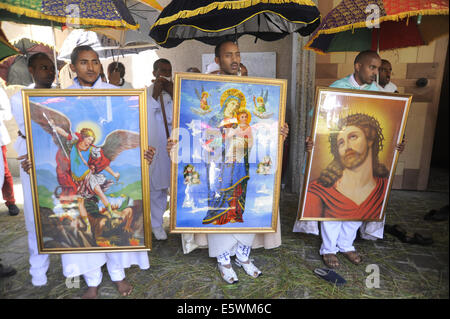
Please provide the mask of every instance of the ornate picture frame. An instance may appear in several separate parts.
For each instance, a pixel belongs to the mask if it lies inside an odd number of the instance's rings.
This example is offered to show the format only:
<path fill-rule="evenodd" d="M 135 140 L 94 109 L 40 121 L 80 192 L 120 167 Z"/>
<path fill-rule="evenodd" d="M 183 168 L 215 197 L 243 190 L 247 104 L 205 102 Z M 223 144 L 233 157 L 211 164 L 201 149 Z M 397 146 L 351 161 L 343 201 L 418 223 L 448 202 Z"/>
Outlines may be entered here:
<path fill-rule="evenodd" d="M 382 221 L 393 180 L 399 153 L 395 146 L 402 142 L 412 96 L 392 93 L 319 87 L 316 90 L 316 101 L 311 132 L 314 145 L 307 158 L 304 181 L 302 188 L 298 211 L 298 219 L 323 221 L 338 220 Z"/>
<path fill-rule="evenodd" d="M 38 247 L 40 253 L 59 253 L 137 251 L 151 250 L 151 231 L 149 191 L 148 164 L 142 155 L 148 144 L 147 133 L 147 101 L 145 89 L 133 90 L 105 89 L 71 90 L 26 89 L 22 92 L 28 154 L 32 164 L 30 174 Z"/>
<path fill-rule="evenodd" d="M 176 73 L 174 84 L 174 112 L 172 138 L 178 141 L 176 151 L 172 152 L 170 214 L 170 232 L 177 233 L 259 233 L 275 232 L 277 227 L 283 145 L 280 129 L 284 123 L 287 80 L 248 77 L 186 73 Z"/>

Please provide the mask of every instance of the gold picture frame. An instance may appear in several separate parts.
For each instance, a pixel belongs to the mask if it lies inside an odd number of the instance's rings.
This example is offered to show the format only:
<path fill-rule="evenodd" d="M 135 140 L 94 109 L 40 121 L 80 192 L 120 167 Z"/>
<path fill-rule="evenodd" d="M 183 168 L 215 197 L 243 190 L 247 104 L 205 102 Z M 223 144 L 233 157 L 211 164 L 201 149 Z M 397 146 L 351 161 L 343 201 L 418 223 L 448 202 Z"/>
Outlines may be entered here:
<path fill-rule="evenodd" d="M 107 89 L 76 90 L 72 89 L 57 90 L 53 89 L 24 89 L 22 92 L 28 156 L 32 163 L 30 178 L 37 238 L 39 253 L 53 254 L 64 253 L 143 251 L 151 250 L 151 219 L 150 215 L 148 165 L 143 155 L 148 144 L 147 131 L 147 98 L 145 89 Z"/>
<path fill-rule="evenodd" d="M 188 73 L 176 73 L 174 83 L 174 110 L 172 138 L 178 141 L 176 151 L 172 152 L 170 212 L 170 233 L 269 233 L 277 230 L 283 147 L 282 137 L 280 131 L 285 119 L 286 90 L 287 80 Z"/>
<path fill-rule="evenodd" d="M 315 106 L 311 134 L 314 144 L 312 151 L 307 156 L 305 173 L 297 215 L 297 220 L 336 221 L 340 220 L 369 221 L 383 221 L 385 210 L 393 180 L 399 154 L 396 145 L 402 142 L 411 101 L 412 95 L 321 87 L 316 88 Z"/>

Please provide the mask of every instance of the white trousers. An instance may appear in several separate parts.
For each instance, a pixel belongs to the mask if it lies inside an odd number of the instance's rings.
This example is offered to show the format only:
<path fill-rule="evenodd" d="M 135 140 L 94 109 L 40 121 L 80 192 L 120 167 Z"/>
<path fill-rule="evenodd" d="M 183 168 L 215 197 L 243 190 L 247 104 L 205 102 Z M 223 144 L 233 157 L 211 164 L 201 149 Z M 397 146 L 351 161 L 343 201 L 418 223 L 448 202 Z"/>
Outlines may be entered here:
<path fill-rule="evenodd" d="M 356 237 L 358 229 L 362 225 L 362 221 L 322 221 L 321 224 L 321 228 L 322 244 L 320 250 L 320 255 L 329 254 L 335 254 L 338 252 L 347 252 L 355 250 L 353 243 Z"/>
<path fill-rule="evenodd" d="M 95 287 L 99 286 L 102 280 L 102 272 L 101 268 L 95 268 L 95 269 L 87 272 L 83 274 L 83 277 L 88 287 Z M 122 281 L 125 277 L 125 272 L 124 268 L 117 264 L 107 262 L 107 266 L 108 272 L 112 281 Z"/>
<path fill-rule="evenodd" d="M 37 237 L 36 233 L 34 211 L 33 204 L 30 181 L 30 177 L 20 166 L 20 177 L 22 185 L 24 204 L 24 216 L 26 227 L 28 234 L 28 240 L 29 258 L 30 268 L 29 272 L 32 278 L 32 284 L 35 286 L 41 286 L 47 284 L 47 278 L 46 274 L 50 263 L 48 254 L 39 254 L 38 251 Z"/>
<path fill-rule="evenodd" d="M 223 254 L 228 254 L 233 257 L 238 249 L 239 244 L 251 247 L 256 234 L 249 233 L 251 234 L 236 233 L 236 234 L 207 234 L 208 241 L 209 255 L 211 257 L 218 257 Z"/>
<path fill-rule="evenodd" d="M 152 228 L 160 228 L 163 224 L 163 215 L 166 210 L 167 206 L 167 189 L 157 190 L 151 189 L 150 194 L 151 216 L 151 220 Z"/>

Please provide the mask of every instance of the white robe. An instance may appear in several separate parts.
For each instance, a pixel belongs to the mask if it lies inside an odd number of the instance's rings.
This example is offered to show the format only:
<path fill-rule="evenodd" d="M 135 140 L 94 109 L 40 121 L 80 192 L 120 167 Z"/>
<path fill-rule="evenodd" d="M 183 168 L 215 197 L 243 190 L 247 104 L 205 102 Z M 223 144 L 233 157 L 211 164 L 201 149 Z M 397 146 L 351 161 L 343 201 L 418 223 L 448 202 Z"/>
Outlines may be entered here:
<path fill-rule="evenodd" d="M 32 194 L 30 181 L 30 177 L 20 166 L 19 170 L 23 194 L 24 203 L 24 207 L 23 209 L 26 228 L 28 235 L 28 246 L 29 252 L 30 274 L 32 277 L 32 284 L 36 286 L 40 286 L 47 283 L 46 273 L 49 267 L 49 255 L 45 254 L 38 254 L 38 247 L 35 222 Z M 25 135 L 25 128 L 22 101 L 22 93 L 21 90 L 11 97 L 11 110 L 20 131 Z M 14 147 L 19 156 L 27 154 L 27 149 L 26 140 L 21 137 L 17 137 Z M 24 88 L 29 89 L 33 89 L 36 84 L 32 84 Z"/>
<path fill-rule="evenodd" d="M 161 105 L 160 99 L 156 100 L 152 97 L 153 91 L 153 84 L 147 90 L 147 105 L 148 127 L 148 141 L 149 145 L 155 148 L 156 152 L 149 170 L 150 184 L 151 223 L 153 228 L 163 227 L 163 215 L 167 206 L 167 191 L 170 186 L 171 165 L 171 161 L 166 149 L 167 145 L 167 139 Z M 173 102 L 171 96 L 166 92 L 162 90 L 162 95 L 168 128 L 170 136 L 172 129 L 173 107 Z"/>
<path fill-rule="evenodd" d="M 375 222 L 371 221 L 367 222 L 363 222 L 359 230 L 362 238 L 370 240 L 382 239 L 383 238 L 385 219 L 380 222 Z M 374 82 L 370 85 L 366 84 L 360 86 L 356 81 L 353 74 L 349 76 L 334 82 L 330 87 L 360 90 L 380 91 L 380 86 Z M 319 235 L 319 221 L 300 221 L 298 220 L 294 223 L 293 232 L 301 232 Z"/>
<path fill-rule="evenodd" d="M 209 257 L 216 257 L 225 252 L 226 251 L 230 252 L 230 256 L 235 254 L 238 241 L 247 246 L 252 246 L 252 249 L 263 247 L 266 249 L 270 249 L 278 247 L 281 245 L 281 231 L 280 214 L 278 213 L 277 231 L 275 233 L 255 234 L 240 234 L 236 233 L 232 234 L 199 234 L 201 233 L 192 234 L 186 233 L 181 236 L 183 251 L 186 255 L 197 248 L 209 248 Z"/>
<path fill-rule="evenodd" d="M 170 186 L 170 179 L 171 161 L 167 152 L 167 139 L 161 107 L 160 100 L 156 100 L 152 97 L 153 89 L 153 85 L 147 88 L 147 101 L 148 131 L 148 144 L 156 149 L 156 152 L 149 170 L 151 190 L 157 190 L 168 189 Z M 171 96 L 167 92 L 163 91 L 162 93 L 167 122 L 170 135 L 172 129 L 173 103 Z"/>
<path fill-rule="evenodd" d="M 146 269 L 150 268 L 148 255 L 146 251 L 141 252 L 124 252 L 92 253 L 85 253 L 63 254 L 61 256 L 64 276 L 69 277 L 73 277 L 89 273 L 99 268 L 106 263 L 112 280 L 117 281 L 121 279 L 114 279 L 112 273 L 113 271 L 122 270 L 129 267 L 134 264 L 136 264 L 142 269 Z M 91 89 L 100 89 L 117 88 L 116 86 L 103 82 L 102 83 L 100 76 Z M 74 80 L 74 84 L 67 89 L 89 89 L 86 87 L 82 87 L 76 77 Z"/>
<path fill-rule="evenodd" d="M 252 246 L 252 249 L 264 247 L 266 249 L 270 249 L 278 247 L 281 245 L 281 231 L 280 214 L 278 214 L 277 230 L 275 233 L 253 234 L 203 234 L 199 233 L 193 234 L 182 234 L 181 238 L 184 254 L 187 254 L 198 248 L 209 248 L 209 257 L 217 257 L 225 251 L 229 251 L 232 256 L 236 248 L 237 240 L 248 246 Z"/>

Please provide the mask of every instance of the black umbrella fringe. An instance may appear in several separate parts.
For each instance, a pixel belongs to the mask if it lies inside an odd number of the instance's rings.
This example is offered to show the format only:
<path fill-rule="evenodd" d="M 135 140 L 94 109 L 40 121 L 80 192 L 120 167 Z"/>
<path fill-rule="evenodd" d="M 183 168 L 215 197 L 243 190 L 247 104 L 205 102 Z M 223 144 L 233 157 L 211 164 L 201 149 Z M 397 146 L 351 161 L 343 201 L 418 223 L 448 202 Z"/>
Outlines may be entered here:
<path fill-rule="evenodd" d="M 312 1 L 295 1 L 309 4 L 300 5 L 291 1 L 279 1 L 281 4 L 265 3 L 251 4 L 259 1 L 232 1 L 214 2 L 204 1 L 188 1 L 184 6 L 183 1 L 172 1 L 163 11 L 151 29 L 150 36 L 160 45 L 167 48 L 174 47 L 188 39 L 195 39 L 208 44 L 214 45 L 224 40 L 235 40 L 244 34 L 250 34 L 265 41 L 275 41 L 291 33 L 281 29 L 277 32 L 256 32 L 246 31 L 236 32 L 232 29 L 240 27 L 251 18 L 271 13 L 278 15 L 286 21 L 298 24 L 299 28 L 294 30 L 304 36 L 311 34 L 320 24 L 320 13 Z M 190 27 L 198 30 L 201 36 L 188 35 L 185 37 L 177 38 L 173 31 L 178 27 Z"/>

